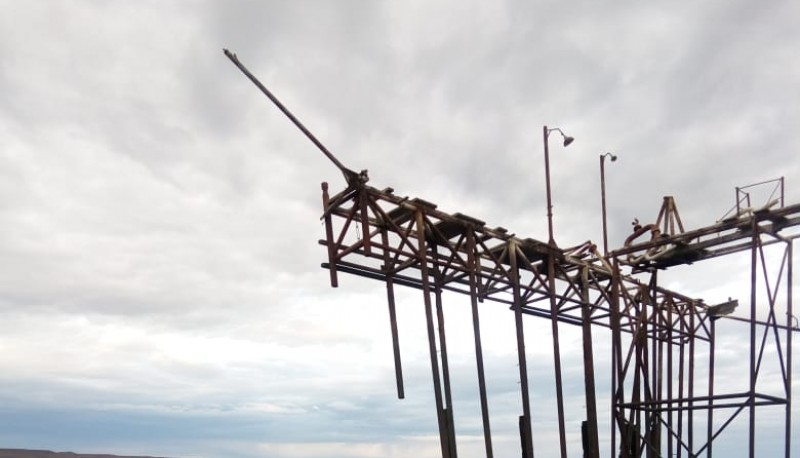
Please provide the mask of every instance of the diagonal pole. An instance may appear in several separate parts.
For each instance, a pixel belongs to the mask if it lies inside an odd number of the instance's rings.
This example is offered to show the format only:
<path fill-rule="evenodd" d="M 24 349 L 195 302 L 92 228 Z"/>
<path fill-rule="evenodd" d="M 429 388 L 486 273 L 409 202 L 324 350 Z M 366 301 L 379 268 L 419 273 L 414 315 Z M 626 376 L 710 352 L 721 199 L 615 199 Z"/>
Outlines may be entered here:
<path fill-rule="evenodd" d="M 224 54 L 236 65 L 239 70 L 259 88 L 298 128 L 336 167 L 340 169 L 344 175 L 348 185 L 352 185 L 360 181 L 367 182 L 366 171 L 359 174 L 344 166 L 296 117 L 242 64 L 239 60 L 237 55 L 227 49 L 223 49 Z"/>

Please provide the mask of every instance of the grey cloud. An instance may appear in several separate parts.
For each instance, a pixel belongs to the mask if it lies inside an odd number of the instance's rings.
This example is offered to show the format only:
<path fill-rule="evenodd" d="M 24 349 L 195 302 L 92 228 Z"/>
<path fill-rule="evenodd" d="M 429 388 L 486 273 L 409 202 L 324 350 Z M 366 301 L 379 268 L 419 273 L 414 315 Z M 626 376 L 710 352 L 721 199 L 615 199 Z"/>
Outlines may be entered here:
<path fill-rule="evenodd" d="M 189 412 L 182 418 L 117 410 L 118 421 L 90 412 L 91 420 L 125 428 L 125 416 L 183 430 L 178 436 L 191 439 L 206 433 L 210 420 L 226 422 L 203 446 L 229 457 L 238 444 L 258 441 L 379 441 L 385 445 L 436 433 L 420 294 L 400 292 L 401 347 L 407 370 L 408 400 L 395 401 L 384 289 L 369 281 L 343 276 L 339 290 L 329 289 L 322 262 L 319 181 L 329 180 L 335 192 L 345 184 L 333 167 L 222 55 L 223 46 L 232 49 L 349 167 L 369 169 L 374 185 L 439 203 L 442 210 L 469 214 L 527 237 L 546 237 L 541 126 L 561 127 L 578 139 L 567 150 L 550 141 L 557 239 L 563 245 L 600 237 L 597 153 L 613 150 L 621 159 L 607 169 L 611 246 L 622 244 L 632 218 L 655 219 L 663 194 L 675 195 L 687 229 L 709 224 L 731 206 L 734 186 L 785 175 L 792 203 L 797 147 L 797 32 L 792 22 L 798 7 L 789 1 L 755 6 L 745 2 L 660 5 L 531 4 L 527 2 L 430 4 L 259 2 L 210 2 L 191 5 L 55 3 L 44 6 L 1 2 L 0 130 L 6 139 L 0 161 L 1 235 L 0 306 L 8 318 L 0 343 L 22 349 L 16 359 L 3 359 L 6 389 L 18 403 L 35 390 L 46 394 L 34 419 L 59 395 L 110 407 L 123 398 L 149 406 L 176 406 Z M 502 450 L 517 453 L 516 420 L 519 397 L 509 311 L 484 308 L 492 418 Z M 480 435 L 470 331 L 461 308 L 447 306 L 458 431 Z M 529 346 L 538 349 L 531 367 L 540 444 L 553 436 L 553 391 L 546 326 L 530 325 Z M 578 355 L 567 353 L 569 411 L 580 411 Z M 697 294 L 720 295 L 734 288 L 722 281 L 700 286 L 672 273 L 664 279 Z M 75 363 L 69 371 L 54 364 L 47 381 L 26 369 L 43 357 Z M 36 427 L 13 432 L 18 441 L 37 439 Z M 188 445 L 178 439 L 162 445 L 180 456 Z M 133 439 L 111 434 L 110 448 Z M 88 443 L 62 436 L 64 448 Z M 325 432 L 316 438 L 304 433 L 310 425 Z M 280 424 L 287 412 L 310 412 Z M 725 276 L 725 269 L 709 269 L 709 276 Z M 205 408 L 215 414 L 188 419 Z M 136 373 L 150 378 L 136 386 Z"/>

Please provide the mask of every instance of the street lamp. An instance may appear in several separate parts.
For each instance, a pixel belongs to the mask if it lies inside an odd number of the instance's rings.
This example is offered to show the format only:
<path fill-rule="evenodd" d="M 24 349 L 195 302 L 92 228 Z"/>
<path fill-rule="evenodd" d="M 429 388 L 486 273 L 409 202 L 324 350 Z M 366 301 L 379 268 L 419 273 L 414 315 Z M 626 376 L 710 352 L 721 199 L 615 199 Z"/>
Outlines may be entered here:
<path fill-rule="evenodd" d="M 563 138 L 563 146 L 566 147 L 574 141 L 574 138 L 563 133 L 560 128 L 554 128 L 550 129 L 545 125 L 543 128 L 543 138 L 545 162 L 546 186 L 547 204 L 547 208 L 549 244 L 555 247 L 555 243 L 553 233 L 552 208 L 551 191 L 549 165 L 549 155 L 548 138 L 550 133 L 557 130 Z"/>
<path fill-rule="evenodd" d="M 607 256 L 608 252 L 607 229 L 606 202 L 605 195 L 605 182 L 604 161 L 607 156 L 613 162 L 617 160 L 617 156 L 611 153 L 605 153 L 600 155 L 600 164 L 601 186 L 601 197 L 602 213 L 603 235 L 604 256 Z"/>
<path fill-rule="evenodd" d="M 556 289 L 555 282 L 555 264 L 554 253 L 548 256 L 547 266 L 548 270 L 548 283 L 550 291 L 549 295 L 551 311 L 551 319 L 554 353 L 555 375 L 557 403 L 561 457 L 566 458 L 567 454 L 566 445 L 566 436 L 564 416 L 561 361 L 559 343 L 558 320 L 558 307 L 555 294 Z M 573 142 L 574 138 L 566 135 L 558 128 L 549 129 L 544 125 L 543 131 L 546 183 L 549 244 L 552 248 L 556 248 L 553 231 L 551 189 L 550 182 L 548 137 L 551 132 L 558 131 L 563 138 L 563 147 L 567 146 Z"/>

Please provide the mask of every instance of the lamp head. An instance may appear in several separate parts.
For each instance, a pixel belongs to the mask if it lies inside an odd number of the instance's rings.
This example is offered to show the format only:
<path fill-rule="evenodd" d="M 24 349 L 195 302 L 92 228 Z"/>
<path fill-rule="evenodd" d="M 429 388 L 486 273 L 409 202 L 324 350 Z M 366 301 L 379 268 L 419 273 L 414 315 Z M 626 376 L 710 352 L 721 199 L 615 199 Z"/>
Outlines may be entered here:
<path fill-rule="evenodd" d="M 560 128 L 547 128 L 546 126 L 544 127 L 545 131 L 545 139 L 548 138 L 550 133 L 554 131 L 557 131 L 563 138 L 563 146 L 565 147 L 569 145 L 574 142 L 574 137 L 569 136 L 564 133 Z"/>
<path fill-rule="evenodd" d="M 617 160 L 617 156 L 612 154 L 610 156 L 610 160 L 613 162 Z"/>

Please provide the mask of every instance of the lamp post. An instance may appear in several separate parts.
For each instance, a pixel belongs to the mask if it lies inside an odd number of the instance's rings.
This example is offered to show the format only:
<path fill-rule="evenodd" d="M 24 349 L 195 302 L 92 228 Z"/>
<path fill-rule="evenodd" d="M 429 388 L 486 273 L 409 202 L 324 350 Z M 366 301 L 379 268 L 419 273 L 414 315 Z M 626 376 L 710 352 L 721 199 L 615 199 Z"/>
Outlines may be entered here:
<path fill-rule="evenodd" d="M 550 129 L 545 125 L 543 129 L 544 156 L 545 160 L 546 187 L 547 205 L 548 231 L 549 240 L 548 244 L 555 246 L 553 231 L 552 209 L 551 190 L 549 164 L 549 155 L 548 138 L 550 133 L 557 130 L 563 138 L 563 146 L 566 147 L 574 141 L 574 138 L 563 133 L 560 128 L 554 128 Z"/>
<path fill-rule="evenodd" d="M 606 257 L 608 253 L 607 228 L 606 199 L 605 196 L 605 175 L 604 162 L 607 156 L 613 162 L 617 160 L 617 156 L 611 153 L 605 153 L 600 155 L 600 165 L 601 187 L 602 222 L 603 228 L 603 245 L 604 249 L 603 253 Z"/>
<path fill-rule="evenodd" d="M 558 320 L 558 304 L 556 298 L 555 271 L 555 255 L 552 251 L 548 257 L 547 265 L 548 275 L 549 298 L 551 310 L 551 321 L 553 341 L 556 393 L 559 424 L 559 433 L 561 458 L 567 458 L 567 451 L 563 397 L 561 359 L 560 352 Z M 558 128 L 549 129 L 544 125 L 543 132 L 546 184 L 549 244 L 553 252 L 557 250 L 553 232 L 551 189 L 549 167 L 549 156 L 548 137 L 551 132 L 558 131 L 563 138 L 563 147 L 567 146 L 573 142 L 574 138 L 566 135 Z"/>
<path fill-rule="evenodd" d="M 616 161 L 617 157 L 611 153 L 604 153 L 600 155 L 601 196 L 602 217 L 603 235 L 603 255 L 608 256 L 607 225 L 606 200 L 605 197 L 605 175 L 604 162 L 606 157 L 610 157 L 612 162 Z M 612 350 L 612 361 L 611 365 L 612 379 L 612 393 L 611 416 L 611 423 L 614 424 L 615 419 L 614 410 L 615 406 L 614 402 L 616 379 L 616 355 Z M 611 441 L 612 457 L 615 452 L 616 444 L 616 428 L 612 426 L 612 437 Z"/>

